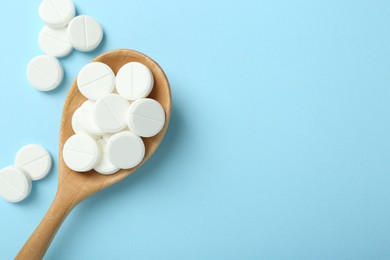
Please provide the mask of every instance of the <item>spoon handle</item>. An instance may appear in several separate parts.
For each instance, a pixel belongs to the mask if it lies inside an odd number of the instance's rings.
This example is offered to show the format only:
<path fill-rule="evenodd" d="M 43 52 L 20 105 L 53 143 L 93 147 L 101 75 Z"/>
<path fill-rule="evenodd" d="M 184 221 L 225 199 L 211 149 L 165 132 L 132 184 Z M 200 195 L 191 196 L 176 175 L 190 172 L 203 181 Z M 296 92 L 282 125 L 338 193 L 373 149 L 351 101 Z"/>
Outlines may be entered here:
<path fill-rule="evenodd" d="M 43 219 L 15 258 L 17 260 L 38 260 L 42 259 L 46 252 L 50 244 L 64 220 L 77 203 L 68 196 L 62 196 L 60 192 L 58 192 L 52 204 Z"/>

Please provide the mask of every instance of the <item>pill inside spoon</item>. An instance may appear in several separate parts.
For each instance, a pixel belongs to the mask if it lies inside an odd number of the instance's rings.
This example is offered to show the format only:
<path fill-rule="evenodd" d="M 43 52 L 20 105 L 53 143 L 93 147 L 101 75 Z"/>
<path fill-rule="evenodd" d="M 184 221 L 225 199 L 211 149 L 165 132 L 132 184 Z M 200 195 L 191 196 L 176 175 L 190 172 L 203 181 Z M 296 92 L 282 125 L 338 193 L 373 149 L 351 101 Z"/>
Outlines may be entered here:
<path fill-rule="evenodd" d="M 120 67 L 116 77 L 110 67 L 102 62 L 92 62 L 83 67 L 77 77 L 77 86 L 80 93 L 89 100 L 84 102 L 74 113 L 72 117 L 72 126 L 74 134 L 66 140 L 63 149 L 64 163 L 72 170 L 78 172 L 86 172 L 94 169 L 103 174 L 112 174 L 121 169 L 129 169 L 138 165 L 143 159 L 145 152 L 145 147 L 141 137 L 147 138 L 158 134 L 162 129 L 165 123 L 165 113 L 161 103 L 151 98 L 147 98 L 153 89 L 154 79 L 151 70 L 145 65 L 139 62 L 130 62 Z M 102 170 L 101 165 L 110 166 L 108 170 Z M 119 94 L 113 93 L 115 87 Z"/>

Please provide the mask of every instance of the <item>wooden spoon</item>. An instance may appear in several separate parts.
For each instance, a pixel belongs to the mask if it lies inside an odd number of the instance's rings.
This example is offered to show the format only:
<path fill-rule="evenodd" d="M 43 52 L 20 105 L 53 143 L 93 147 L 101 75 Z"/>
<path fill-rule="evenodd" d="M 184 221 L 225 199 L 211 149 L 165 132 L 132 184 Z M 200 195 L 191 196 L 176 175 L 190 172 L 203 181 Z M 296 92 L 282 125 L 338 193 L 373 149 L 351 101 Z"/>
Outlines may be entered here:
<path fill-rule="evenodd" d="M 65 142 L 74 133 L 71 126 L 71 119 L 74 112 L 86 99 L 81 94 L 78 89 L 76 80 L 73 82 L 65 102 L 62 117 L 60 134 L 59 155 L 59 178 L 57 194 L 50 208 L 39 225 L 18 254 L 15 259 L 26 259 L 31 260 L 42 259 L 55 235 L 65 218 L 76 205 L 90 196 L 108 187 L 130 175 L 149 159 L 159 146 L 166 132 L 170 118 L 171 110 L 171 93 L 169 84 L 166 75 L 157 63 L 147 56 L 141 53 L 131 50 L 122 49 L 108 52 L 94 59 L 94 61 L 102 62 L 111 67 L 115 74 L 126 63 L 135 61 L 142 63 L 151 69 L 154 76 L 154 87 L 149 97 L 155 99 L 163 106 L 166 116 L 166 121 L 164 127 L 160 133 L 153 137 L 143 139 L 145 146 L 145 156 L 141 164 L 134 168 L 127 170 L 122 170 L 112 175 L 103 175 L 99 174 L 93 170 L 85 173 L 80 173 L 70 170 L 65 164 L 63 160 L 62 150 Z"/>

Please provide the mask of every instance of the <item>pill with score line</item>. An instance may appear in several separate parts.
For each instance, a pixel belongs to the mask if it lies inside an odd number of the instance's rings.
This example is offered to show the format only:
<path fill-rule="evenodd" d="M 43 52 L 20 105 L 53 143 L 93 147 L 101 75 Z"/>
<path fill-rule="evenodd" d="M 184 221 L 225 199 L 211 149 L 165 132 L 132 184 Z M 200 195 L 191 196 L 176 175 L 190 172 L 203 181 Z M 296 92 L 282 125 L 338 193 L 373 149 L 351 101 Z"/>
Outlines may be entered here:
<path fill-rule="evenodd" d="M 103 30 L 99 23 L 93 18 L 89 16 L 83 15 L 82 16 L 78 16 L 72 19 L 67 27 L 68 37 L 71 43 L 74 48 L 80 51 L 87 52 L 91 51 L 97 48 L 100 44 L 103 38 Z"/>
<path fill-rule="evenodd" d="M 80 71 L 77 78 L 77 85 L 79 90 L 87 99 L 95 101 L 99 99 L 112 92 L 114 88 L 115 84 L 115 75 L 111 68 L 107 65 L 103 63 L 99 62 L 92 62 L 83 67 Z"/>
<path fill-rule="evenodd" d="M 159 133 L 162 129 L 165 123 L 165 113 L 163 108 L 160 103 L 153 99 L 148 98 L 144 98 L 135 101 L 131 105 L 128 110 L 127 115 L 127 123 L 130 130 L 134 133 L 142 137 L 151 137 Z"/>
<path fill-rule="evenodd" d="M 129 104 L 127 100 L 119 95 L 115 94 L 110 94 L 105 96 L 97 101 L 95 106 L 94 113 L 94 117 L 95 121 L 99 128 L 108 133 L 114 133 L 120 131 L 126 127 L 126 114 Z"/>
<path fill-rule="evenodd" d="M 154 80 L 153 75 L 151 71 L 148 67 L 141 63 L 135 62 L 131 62 L 126 64 L 120 68 L 117 74 L 116 81 L 116 88 L 119 94 L 129 100 L 134 100 L 147 97 L 153 89 Z"/>
<path fill-rule="evenodd" d="M 52 166 L 52 160 L 50 155 L 48 151 L 43 147 L 39 145 L 34 144 L 30 144 L 23 147 L 17 152 L 15 159 L 15 166 L 23 169 L 28 174 L 29 174 L 32 180 L 39 180 L 47 176 Z"/>
<path fill-rule="evenodd" d="M 67 32 L 65 28 L 61 29 L 53 29 L 47 26 L 45 26 L 41 31 L 39 35 L 39 45 L 43 52 L 44 52 L 48 55 L 54 56 L 60 58 L 67 56 L 71 52 L 73 48 L 70 42 L 69 43 Z"/>
<path fill-rule="evenodd" d="M 100 159 L 100 150 L 98 146 L 96 141 L 91 137 L 87 135 L 83 134 L 77 134 L 70 137 L 65 143 L 63 149 L 63 157 L 64 161 L 69 168 L 75 171 L 82 172 L 86 172 L 93 169 L 96 166 Z"/>
<path fill-rule="evenodd" d="M 26 173 L 25 173 L 23 169 L 14 166 L 10 166 L 0 170 L 0 196 L 9 202 L 13 202 L 14 203 L 19 202 L 26 198 L 30 194 L 32 186 L 32 182 L 30 176 Z"/>
<path fill-rule="evenodd" d="M 27 77 L 29 82 L 32 86 L 38 90 L 43 91 L 49 91 L 54 89 L 59 86 L 62 81 L 63 77 L 63 69 L 61 64 L 57 58 L 51 56 L 45 55 L 39 55 L 31 60 L 28 65 L 27 70 Z"/>
<path fill-rule="evenodd" d="M 42 20 L 50 27 L 54 29 L 65 28 L 71 20 L 75 15 L 76 12 L 74 4 L 72 0 L 43 0 L 39 7 L 39 14 Z"/>

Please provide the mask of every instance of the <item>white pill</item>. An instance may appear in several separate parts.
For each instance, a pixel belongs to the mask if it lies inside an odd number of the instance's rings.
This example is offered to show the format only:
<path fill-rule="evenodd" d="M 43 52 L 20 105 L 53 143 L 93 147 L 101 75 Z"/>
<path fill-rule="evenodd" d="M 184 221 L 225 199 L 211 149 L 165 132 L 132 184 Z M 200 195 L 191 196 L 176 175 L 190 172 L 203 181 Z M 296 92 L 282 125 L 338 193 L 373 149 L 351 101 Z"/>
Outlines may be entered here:
<path fill-rule="evenodd" d="M 144 156 L 145 152 L 145 147 L 143 142 L 141 138 L 129 131 L 126 131 L 115 134 L 108 139 L 106 150 L 109 161 L 114 165 L 119 168 L 123 169 L 127 169 L 132 168 L 138 165 L 142 160 Z"/>
<path fill-rule="evenodd" d="M 91 170 L 96 166 L 100 159 L 100 150 L 95 140 L 91 137 L 87 135 L 83 134 L 77 134 L 70 137 L 65 143 L 63 149 L 63 157 L 64 161 L 69 168 L 75 171 L 81 172 L 85 172 Z"/>
<path fill-rule="evenodd" d="M 32 59 L 28 65 L 27 72 L 27 77 L 30 84 L 35 88 L 41 91 L 49 91 L 59 86 L 62 81 L 63 77 L 63 69 L 61 64 L 57 58 L 49 56 L 44 55 L 40 55 Z"/>
<path fill-rule="evenodd" d="M 100 149 L 101 155 L 101 157 L 99 163 L 94 168 L 94 170 L 101 174 L 107 175 L 112 174 L 118 171 L 120 169 L 119 168 L 113 165 L 108 159 L 106 151 L 106 142 L 104 138 L 101 138 L 101 139 L 97 141 Z"/>
<path fill-rule="evenodd" d="M 80 124 L 81 128 L 89 134 L 95 136 L 101 136 L 106 133 L 97 125 L 97 124 L 94 117 L 95 106 L 95 102 L 87 100 L 87 101 L 83 103 L 81 107 L 77 109 L 78 113 L 77 115 L 78 121 Z"/>
<path fill-rule="evenodd" d="M 79 73 L 77 79 L 77 83 L 79 91 L 84 95 L 87 99 L 95 101 L 104 96 L 112 92 L 114 88 L 115 84 L 115 75 L 111 68 L 107 65 L 103 63 L 99 62 L 92 62 L 83 67 Z"/>
<path fill-rule="evenodd" d="M 114 133 L 120 131 L 126 127 L 126 115 L 129 104 L 127 100 L 119 95 L 115 94 L 110 94 L 100 99 L 96 102 L 94 117 L 97 125 L 101 129 L 106 132 L 110 133 Z"/>
<path fill-rule="evenodd" d="M 100 139 L 101 137 L 102 136 L 94 135 L 93 135 L 84 130 L 81 125 L 78 118 L 79 110 L 80 109 L 75 109 L 77 110 L 73 113 L 71 122 L 72 128 L 75 134 L 86 134 L 90 136 L 95 139 Z"/>
<path fill-rule="evenodd" d="M 0 170 L 0 196 L 6 200 L 10 202 L 18 202 L 26 198 L 30 194 L 32 185 L 31 179 L 23 170 L 15 166 L 11 166 Z"/>
<path fill-rule="evenodd" d="M 30 176 L 32 180 L 38 180 L 44 178 L 49 172 L 51 168 L 52 164 L 52 160 L 50 155 L 48 151 L 43 147 L 39 145 L 34 144 L 30 144 L 21 148 L 16 155 L 15 160 L 15 166 L 21 168 Z"/>
<path fill-rule="evenodd" d="M 147 98 L 139 99 L 132 103 L 128 110 L 127 117 L 127 123 L 130 130 L 137 135 L 144 137 L 150 137 L 155 135 L 159 133 L 163 127 L 165 123 L 165 115 L 164 110 L 160 103 L 155 100 Z"/>
<path fill-rule="evenodd" d="M 78 50 L 86 52 L 91 51 L 98 47 L 101 42 L 103 38 L 103 30 L 99 23 L 92 17 L 83 15 L 84 16 L 78 16 L 72 19 L 72 20 L 69 24 L 67 29 L 68 33 L 68 37 L 73 47 Z"/>
<path fill-rule="evenodd" d="M 42 20 L 50 27 L 56 29 L 66 27 L 71 20 L 75 15 L 75 7 L 73 1 L 69 0 L 43 0 L 40 5 L 39 10 L 39 14 Z"/>
<path fill-rule="evenodd" d="M 68 55 L 72 50 L 72 46 L 69 41 L 67 36 L 67 32 L 66 28 L 60 29 L 53 29 L 47 26 L 45 26 L 41 31 L 39 35 L 39 44 L 42 51 L 49 55 L 57 57 L 64 57 Z"/>
<path fill-rule="evenodd" d="M 80 108 L 76 109 L 72 116 L 72 118 L 71 122 L 72 128 L 75 134 L 88 134 L 82 127 L 80 123 L 78 117 L 79 109 Z"/>
<path fill-rule="evenodd" d="M 126 99 L 133 100 L 146 97 L 149 95 L 153 88 L 154 80 L 153 75 L 149 68 L 142 64 L 137 62 L 130 62 L 121 67 L 117 74 L 116 81 L 116 88 L 119 94 L 126 98 Z"/>

